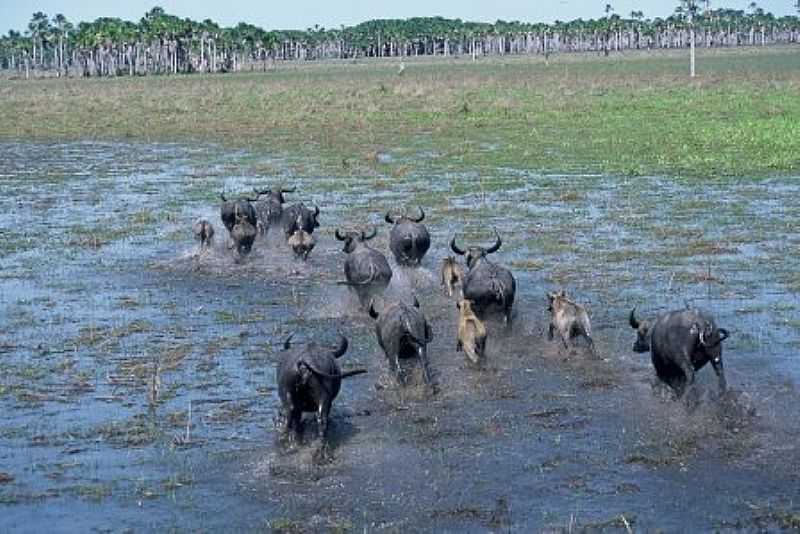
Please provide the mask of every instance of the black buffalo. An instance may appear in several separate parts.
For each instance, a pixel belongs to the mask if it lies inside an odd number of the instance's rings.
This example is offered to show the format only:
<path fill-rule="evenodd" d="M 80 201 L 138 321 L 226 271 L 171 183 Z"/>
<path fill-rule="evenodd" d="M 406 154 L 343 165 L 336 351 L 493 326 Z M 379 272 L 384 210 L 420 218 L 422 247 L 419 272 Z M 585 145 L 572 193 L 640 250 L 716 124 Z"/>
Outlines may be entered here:
<path fill-rule="evenodd" d="M 282 404 L 281 413 L 284 434 L 293 440 L 301 436 L 303 412 L 315 412 L 318 425 L 318 437 L 324 444 L 327 437 L 328 420 L 333 400 L 339 393 L 342 379 L 367 372 L 363 369 L 342 372 L 337 359 L 345 353 L 348 347 L 348 340 L 342 335 L 338 347 L 332 349 L 313 342 L 292 349 L 290 345 L 291 336 L 284 344 L 284 350 L 277 371 L 278 394 Z"/>
<path fill-rule="evenodd" d="M 473 302 L 473 309 L 479 318 L 484 319 L 489 311 L 498 310 L 504 314 L 506 324 L 510 326 L 512 317 L 512 308 L 515 296 L 516 284 L 514 277 L 509 270 L 488 260 L 486 256 L 499 250 L 502 243 L 500 236 L 495 229 L 496 240 L 495 244 L 488 248 L 473 246 L 463 250 L 457 246 L 455 236 L 450 243 L 450 247 L 456 254 L 465 255 L 468 272 L 465 275 L 462 288 L 463 298 Z"/>
<path fill-rule="evenodd" d="M 258 219 L 258 229 L 261 234 L 267 233 L 270 227 L 275 224 L 280 224 L 285 200 L 284 193 L 293 193 L 296 189 L 286 189 L 279 187 L 273 187 L 273 188 L 261 190 L 254 190 L 257 196 L 255 207 Z"/>
<path fill-rule="evenodd" d="M 334 236 L 345 244 L 343 250 L 347 255 L 344 265 L 344 269 L 346 280 L 345 284 L 354 289 L 362 306 L 366 306 L 373 296 L 384 291 L 389 284 L 393 274 L 386 257 L 381 253 L 365 243 L 376 236 L 378 230 L 374 228 L 369 236 L 363 231 L 349 231 L 343 234 L 337 228 Z"/>
<path fill-rule="evenodd" d="M 433 337 L 432 330 L 419 306 L 419 303 L 415 297 L 413 306 L 400 302 L 396 302 L 386 305 L 379 314 L 375 309 L 374 303 L 370 302 L 369 315 L 376 320 L 376 334 L 378 342 L 399 382 L 405 382 L 399 360 L 418 358 L 423 370 L 423 377 L 426 384 L 430 384 L 430 376 L 427 355 L 427 344 L 431 342 Z"/>
<path fill-rule="evenodd" d="M 281 218 L 281 222 L 285 237 L 287 239 L 298 230 L 302 230 L 310 234 L 314 232 L 314 229 L 320 226 L 318 219 L 320 211 L 319 207 L 315 205 L 313 211 L 309 209 L 302 202 L 294 204 L 283 210 Z"/>
<path fill-rule="evenodd" d="M 257 215 L 252 203 L 256 199 L 243 198 L 232 200 L 227 200 L 223 192 L 220 195 L 222 202 L 220 213 L 221 219 L 226 229 L 230 233 L 237 221 L 237 213 L 244 218 L 255 228 L 258 222 Z"/>
<path fill-rule="evenodd" d="M 720 390 L 724 392 L 727 386 L 722 361 L 722 343 L 730 334 L 725 328 L 718 328 L 714 319 L 709 312 L 696 309 L 684 309 L 672 311 L 659 316 L 652 324 L 648 321 L 638 321 L 635 316 L 635 308 L 630 313 L 629 322 L 631 327 L 637 330 L 637 339 L 633 346 L 633 351 L 641 353 L 650 351 L 652 361 L 659 379 L 671 387 L 678 397 L 682 396 L 688 387 L 694 383 L 696 372 L 710 361 L 718 378 Z"/>
<path fill-rule="evenodd" d="M 430 236 L 426 227 L 421 223 L 425 217 L 424 211 L 419 206 L 419 216 L 414 218 L 404 214 L 393 218 L 389 212 L 386 213 L 385 221 L 393 225 L 390 235 L 390 248 L 398 265 L 419 265 L 430 246 Z"/>

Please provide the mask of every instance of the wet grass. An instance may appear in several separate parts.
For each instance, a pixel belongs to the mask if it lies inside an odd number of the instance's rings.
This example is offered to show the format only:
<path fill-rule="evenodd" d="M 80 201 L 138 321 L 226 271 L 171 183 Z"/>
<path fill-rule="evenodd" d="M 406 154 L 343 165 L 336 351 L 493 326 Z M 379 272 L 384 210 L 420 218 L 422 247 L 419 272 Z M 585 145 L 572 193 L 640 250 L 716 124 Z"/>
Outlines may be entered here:
<path fill-rule="evenodd" d="M 499 168 L 483 173 L 433 173 L 427 163 L 397 163 L 417 148 L 387 149 L 370 156 L 365 175 L 319 177 L 317 163 L 298 164 L 259 152 L 231 152 L 215 147 L 169 147 L 152 175 L 139 172 L 164 145 L 30 145 L 14 157 L 33 165 L 70 158 L 71 149 L 86 155 L 71 177 L 64 171 L 63 202 L 76 208 L 38 227 L 70 221 L 85 235 L 101 235 L 99 250 L 66 242 L 8 255 L 13 272 L 25 279 L 3 278 L 0 296 L 7 311 L 0 319 L 0 402 L 8 418 L 0 430 L 0 453 L 23 459 L 2 468 L 13 480 L 0 484 L 0 502 L 12 511 L 43 505 L 98 503 L 140 528 L 139 506 L 191 529 L 198 514 L 214 515 L 214 506 L 246 509 L 236 527 L 298 531 L 384 529 L 499 530 L 566 525 L 578 501 L 603 513 L 577 515 L 571 525 L 588 530 L 625 530 L 620 513 L 639 530 L 656 529 L 677 511 L 652 513 L 651 503 L 669 501 L 668 480 L 689 465 L 697 469 L 686 477 L 719 477 L 718 461 L 727 476 L 760 476 L 752 464 L 772 478 L 782 471 L 786 451 L 772 451 L 745 418 L 687 414 L 676 402 L 659 400 L 639 382 L 653 377 L 647 357 L 629 357 L 632 336 L 625 315 L 635 303 L 647 318 L 687 300 L 711 307 L 734 333 L 726 346 L 731 384 L 753 391 L 778 374 L 782 381 L 769 395 L 794 395 L 790 357 L 796 345 L 797 305 L 784 290 L 797 276 L 784 238 L 799 217 L 797 187 L 790 179 L 772 181 L 786 193 L 776 202 L 746 180 L 731 181 L 554 175 Z M 380 222 L 384 211 L 418 203 L 424 205 L 435 244 L 418 279 L 411 274 L 398 291 L 415 291 L 436 331 L 431 352 L 439 393 L 401 392 L 385 379 L 386 363 L 375 344 L 372 323 L 330 284 L 341 277 L 341 244 L 332 239 L 333 228 L 378 223 L 377 247 L 385 251 L 388 226 Z M 212 217 L 220 235 L 217 194 L 221 190 L 244 192 L 266 178 L 247 175 L 253 168 L 292 178 L 301 191 L 294 196 L 318 201 L 324 210 L 319 246 L 307 264 L 294 263 L 260 241 L 246 262 L 234 265 L 221 242 L 204 258 L 197 259 L 189 227 L 197 214 Z M 334 408 L 335 455 L 329 464 L 316 465 L 306 445 L 287 451 L 273 443 L 277 398 L 274 376 L 282 342 L 291 331 L 304 339 L 331 339 L 343 329 L 352 342 L 342 366 L 369 368 L 368 376 L 345 383 Z M 452 234 L 462 243 L 492 243 L 491 225 L 499 227 L 505 244 L 493 259 L 512 268 L 519 284 L 514 331 L 490 335 L 488 367 L 481 371 L 469 370 L 453 346 L 454 304 L 442 296 L 436 271 Z M 545 340 L 546 292 L 561 287 L 589 306 L 601 360 L 589 360 L 579 349 L 566 351 Z M 122 191 L 106 192 L 115 217 L 97 216 L 81 170 L 90 162 L 130 161 L 128 166 L 97 178 L 117 181 Z M 164 218 L 150 203 L 152 192 L 163 190 L 160 197 L 175 214 Z M 703 529 L 711 519 L 700 509 L 684 524 Z M 106 226 L 123 229 L 129 223 L 138 234 L 103 235 Z M 715 502 L 737 520 L 749 519 L 724 502 Z"/>
<path fill-rule="evenodd" d="M 234 147 L 278 149 L 293 155 L 295 174 L 303 174 L 308 160 L 329 175 L 378 174 L 400 180 L 422 164 L 426 169 L 478 172 L 484 191 L 493 191 L 493 169 L 507 167 L 569 172 L 584 171 L 630 175 L 747 176 L 793 172 L 800 167 L 800 133 L 793 117 L 800 115 L 800 103 L 794 98 L 800 79 L 795 48 L 701 51 L 698 79 L 688 80 L 684 53 L 634 53 L 606 58 L 584 55 L 557 56 L 546 65 L 540 58 L 505 58 L 480 60 L 408 61 L 403 75 L 398 77 L 396 61 L 281 66 L 270 72 L 219 76 L 11 81 L 4 84 L 0 100 L 0 138 L 73 141 L 77 139 L 211 141 Z M 253 173 L 273 175 L 276 166 L 243 159 L 239 164 Z M 582 193 L 567 189 L 559 195 L 563 202 L 577 203 Z M 195 175 L 202 177 L 208 171 L 198 168 Z"/>

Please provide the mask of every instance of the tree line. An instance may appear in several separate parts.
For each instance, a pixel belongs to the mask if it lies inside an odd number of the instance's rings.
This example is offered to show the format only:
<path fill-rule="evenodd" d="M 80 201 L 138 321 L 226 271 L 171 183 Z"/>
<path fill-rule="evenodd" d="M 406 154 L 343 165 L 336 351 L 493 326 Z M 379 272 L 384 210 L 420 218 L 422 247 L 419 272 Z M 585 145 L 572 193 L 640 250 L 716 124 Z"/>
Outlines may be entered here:
<path fill-rule="evenodd" d="M 24 32 L 12 30 L 0 38 L 0 68 L 28 77 L 33 75 L 117 76 L 205 72 L 210 73 L 265 69 L 279 61 L 425 56 L 480 56 L 593 52 L 605 55 L 625 50 L 685 48 L 691 44 L 703 48 L 774 45 L 800 42 L 800 16 L 775 17 L 752 2 L 747 10 L 721 9 L 698 9 L 696 1 L 684 2 L 669 17 L 649 19 L 639 10 L 625 16 L 615 13 L 611 4 L 605 4 L 605 17 L 548 24 L 498 20 L 494 23 L 480 23 L 437 17 L 373 20 L 353 26 L 328 29 L 316 25 L 305 30 L 266 30 L 243 22 L 233 27 L 222 27 L 210 19 L 200 22 L 168 14 L 160 7 L 151 8 L 137 23 L 114 18 L 100 18 L 92 22 L 71 23 L 61 13 L 51 17 L 36 11 Z"/>

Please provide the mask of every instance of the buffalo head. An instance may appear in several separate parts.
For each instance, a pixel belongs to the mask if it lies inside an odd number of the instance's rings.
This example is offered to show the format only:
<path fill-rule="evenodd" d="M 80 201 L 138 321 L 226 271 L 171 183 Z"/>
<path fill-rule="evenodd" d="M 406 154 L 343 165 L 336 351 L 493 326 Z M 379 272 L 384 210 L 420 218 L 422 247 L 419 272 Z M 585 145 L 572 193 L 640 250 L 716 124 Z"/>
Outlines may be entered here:
<path fill-rule="evenodd" d="M 353 252 L 356 248 L 358 242 L 363 242 L 374 238 L 377 233 L 377 228 L 373 227 L 370 234 L 366 234 L 363 230 L 359 231 L 346 231 L 343 235 L 338 228 L 335 231 L 335 236 L 337 240 L 344 241 L 344 246 L 343 251 L 348 254 Z"/>
<path fill-rule="evenodd" d="M 465 250 L 459 248 L 456 244 L 456 240 L 455 236 L 451 239 L 450 246 L 453 252 L 460 255 L 464 255 L 468 269 L 473 269 L 479 260 L 483 258 L 487 255 L 496 252 L 502 244 L 499 234 L 495 228 L 496 242 L 488 248 L 477 246 L 473 246 L 469 247 Z"/>
<path fill-rule="evenodd" d="M 253 190 L 257 197 L 268 195 L 270 199 L 273 199 L 279 203 L 284 205 L 285 201 L 284 193 L 291 193 L 296 192 L 294 188 L 290 189 L 286 189 L 278 186 L 267 189 L 259 190 L 255 188 Z"/>
<path fill-rule="evenodd" d="M 631 327 L 637 330 L 637 339 L 633 346 L 633 351 L 639 353 L 644 353 L 650 351 L 650 338 L 649 334 L 651 325 L 647 320 L 639 321 L 635 318 L 635 306 L 631 312 L 629 318 L 629 322 Z"/>
<path fill-rule="evenodd" d="M 425 214 L 421 206 L 418 205 L 419 215 L 416 219 L 405 214 L 393 217 L 390 212 L 387 212 L 385 216 L 385 220 L 387 223 L 394 224 L 401 221 L 402 219 L 406 219 L 413 222 L 418 223 L 422 222 L 425 218 Z"/>

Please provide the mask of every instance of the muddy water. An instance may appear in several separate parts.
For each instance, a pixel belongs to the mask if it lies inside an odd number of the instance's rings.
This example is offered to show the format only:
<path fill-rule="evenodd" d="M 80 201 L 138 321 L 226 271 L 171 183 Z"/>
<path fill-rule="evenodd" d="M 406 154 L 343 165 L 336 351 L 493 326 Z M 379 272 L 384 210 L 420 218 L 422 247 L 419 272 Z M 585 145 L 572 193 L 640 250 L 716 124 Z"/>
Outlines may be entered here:
<path fill-rule="evenodd" d="M 307 162 L 201 146 L 74 143 L 63 145 L 4 144 L 0 170 L 0 529 L 25 531 L 109 529 L 442 531 L 701 530 L 798 528 L 800 514 L 798 377 L 800 184 L 794 179 L 689 182 L 678 179 L 543 175 L 519 169 L 483 169 L 478 175 L 430 174 L 422 157 L 393 156 L 378 164 L 376 176 L 336 180 L 315 174 Z M 343 255 L 333 227 L 378 224 L 377 248 L 388 252 L 384 210 L 405 203 L 425 206 L 434 246 L 420 269 L 396 269 L 389 298 L 418 296 L 435 332 L 430 352 L 437 392 L 414 385 L 401 389 L 392 383 L 369 320 L 339 281 Z M 331 461 L 315 462 L 313 443 L 287 450 L 277 442 L 273 423 L 277 410 L 274 371 L 283 338 L 294 331 L 296 340 L 351 338 L 344 367 L 366 366 L 370 374 L 347 380 L 333 410 Z M 711 369 L 699 372 L 698 406 L 691 410 L 654 385 L 647 355 L 632 354 L 627 314 L 634 304 L 644 318 L 688 303 L 713 310 L 720 324 L 733 331 L 724 351 L 731 393 L 719 398 Z M 455 231 L 461 243 L 491 242 L 490 226 L 497 226 L 505 241 L 494 259 L 511 267 L 519 284 L 513 332 L 492 324 L 485 370 L 469 370 L 454 344 L 456 308 L 439 287 L 437 268 Z M 306 264 L 297 262 L 275 237 L 260 238 L 246 262 L 234 264 L 218 214 L 218 191 L 245 192 L 276 179 L 299 188 L 290 198 L 321 206 L 319 243 Z M 546 339 L 545 293 L 562 287 L 590 308 L 600 360 L 590 360 L 580 346 L 566 352 Z M 190 225 L 200 215 L 212 220 L 218 232 L 211 250 L 199 255 Z M 397 178 L 395 163 L 411 170 Z"/>

